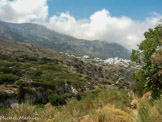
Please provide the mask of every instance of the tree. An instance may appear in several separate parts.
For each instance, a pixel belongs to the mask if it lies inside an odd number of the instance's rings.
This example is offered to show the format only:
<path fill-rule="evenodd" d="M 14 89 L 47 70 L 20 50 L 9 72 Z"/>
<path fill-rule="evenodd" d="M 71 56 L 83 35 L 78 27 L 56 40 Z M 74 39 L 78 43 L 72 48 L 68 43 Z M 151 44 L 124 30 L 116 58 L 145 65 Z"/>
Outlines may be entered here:
<path fill-rule="evenodd" d="M 142 66 L 140 70 L 132 74 L 133 77 L 136 81 L 136 85 L 135 90 L 140 94 L 141 94 L 145 91 L 144 90 L 150 91 L 152 92 L 152 96 L 153 98 L 157 98 L 161 95 L 162 91 L 162 73 L 158 73 L 162 71 L 162 63 L 158 63 L 153 59 L 155 59 L 160 56 L 161 57 L 162 57 L 162 53 L 158 53 L 162 51 L 161 45 L 162 47 L 162 25 L 158 25 L 160 26 L 155 27 L 155 29 L 149 29 L 147 33 L 146 31 L 144 35 L 145 36 L 145 40 L 141 43 L 138 45 L 138 49 L 136 50 L 132 50 L 131 60 L 141 65 Z"/>

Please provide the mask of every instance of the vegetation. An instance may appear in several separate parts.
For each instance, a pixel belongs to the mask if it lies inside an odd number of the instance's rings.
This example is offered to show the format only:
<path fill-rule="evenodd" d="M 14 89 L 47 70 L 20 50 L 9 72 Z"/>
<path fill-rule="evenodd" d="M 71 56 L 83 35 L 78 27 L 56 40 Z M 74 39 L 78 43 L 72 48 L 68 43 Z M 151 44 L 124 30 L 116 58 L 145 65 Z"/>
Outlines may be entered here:
<path fill-rule="evenodd" d="M 117 57 L 129 59 L 130 55 L 130 52 L 124 47 L 119 44 L 115 43 L 111 43 L 100 41 L 92 41 L 84 40 L 80 41 L 80 39 L 73 38 L 73 37 L 58 33 L 50 30 L 42 26 L 35 24 L 31 23 L 33 24 L 27 23 L 29 24 L 18 24 L 18 25 L 10 23 L 6 23 L 1 21 L 0 23 L 1 29 L 3 33 L 0 33 L 0 35 L 1 39 L 8 40 L 12 39 L 11 38 L 17 42 L 27 42 L 41 46 L 50 48 L 55 50 L 59 52 L 67 52 L 78 55 L 86 55 L 86 54 L 98 57 L 98 56 L 106 58 L 111 57 Z M 28 52 L 29 51 L 33 52 L 31 53 L 40 52 L 35 49 L 36 48 L 33 49 L 31 44 L 26 45 L 22 46 L 28 48 Z M 22 49 L 16 51 L 19 52 L 24 53 L 24 50 L 20 50 Z M 39 32 L 39 36 L 37 35 Z M 0 44 L 2 43 L 4 42 L 0 42 Z"/>
<path fill-rule="evenodd" d="M 6 83 L 10 84 L 8 83 L 14 83 L 16 80 L 15 76 L 11 74 L 2 74 L 1 72 L 0 79 L 0 84 Z"/>
<path fill-rule="evenodd" d="M 143 35 L 145 35 L 145 39 L 138 47 L 140 48 L 136 50 L 132 50 L 132 54 L 131 57 L 132 61 L 134 61 L 142 65 L 142 67 L 138 72 L 134 72 L 133 74 L 133 78 L 136 80 L 136 84 L 135 89 L 137 93 L 141 96 L 144 92 L 144 90 L 147 91 L 152 91 L 152 97 L 155 98 L 159 98 L 162 92 L 162 76 L 161 72 L 162 66 L 162 59 L 161 61 L 159 57 L 162 57 L 161 53 L 162 39 L 162 26 L 160 25 L 153 29 L 148 29 L 150 30 Z M 158 59 L 158 60 L 155 59 L 159 58 Z"/>
<path fill-rule="evenodd" d="M 116 80 L 120 79 L 121 74 L 127 74 L 121 67 L 117 69 L 121 71 L 116 71 L 116 69 L 107 70 L 100 66 L 96 66 L 89 63 L 86 63 L 80 60 L 76 59 L 49 58 L 45 57 L 37 57 L 26 55 L 15 56 L 11 56 L 0 54 L 0 82 L 1 86 L 3 92 L 9 92 L 5 89 L 9 89 L 11 93 L 16 94 L 18 102 L 21 103 L 25 102 L 28 98 L 34 104 L 45 104 L 49 102 L 54 105 L 61 105 L 66 104 L 67 99 L 72 96 L 65 96 L 69 93 L 74 95 L 78 93 L 77 98 L 80 101 L 84 96 L 82 92 L 93 90 L 97 88 L 105 88 L 105 86 L 109 86 L 113 83 L 115 84 Z M 123 79 L 114 87 L 120 87 L 122 90 L 129 86 L 127 79 Z M 120 73 L 120 76 L 115 75 Z M 105 75 L 109 73 L 108 77 Z"/>
<path fill-rule="evenodd" d="M 32 56 L 33 52 L 42 52 L 37 48 L 33 49 L 32 45 L 24 43 L 26 47 L 25 49 L 30 52 L 28 56 L 27 53 L 20 50 L 17 52 L 10 52 L 10 56 L 1 54 L 0 55 L 0 107 L 11 105 L 8 102 L 16 99 L 19 104 L 11 108 L 8 107 L 0 108 L 0 116 L 16 116 L 37 117 L 40 122 L 48 121 L 51 122 L 69 122 L 73 121 L 90 122 L 150 122 L 161 122 L 162 104 L 160 96 L 161 92 L 162 71 L 161 68 L 162 61 L 161 57 L 162 57 L 161 42 L 161 30 L 160 26 L 145 33 L 146 40 L 141 43 L 138 50 L 133 50 L 131 58 L 143 67 L 132 75 L 136 80 L 135 88 L 132 84 L 137 94 L 141 95 L 148 91 L 152 91 L 153 98 L 160 98 L 158 99 L 138 98 L 135 96 L 128 94 L 128 91 L 131 90 L 130 83 L 131 80 L 130 75 L 133 69 L 117 66 L 106 64 L 96 64 L 87 63 L 78 59 L 62 57 L 50 57 L 49 53 L 45 57 L 36 53 Z M 134 105 L 138 108 L 132 107 L 132 101 L 137 100 Z"/>
<path fill-rule="evenodd" d="M 46 58 L 32 57 L 25 55 L 24 55 L 17 57 L 11 57 L 6 55 L 0 54 L 0 84 L 6 86 L 1 89 L 6 95 L 5 89 L 9 89 L 13 91 L 16 87 L 17 91 L 17 98 L 19 102 L 19 103 L 24 102 L 25 96 L 26 95 L 35 95 L 34 97 L 36 98 L 38 94 L 42 94 L 42 90 L 43 91 L 48 94 L 43 96 L 42 95 L 42 100 L 36 100 L 35 102 L 41 103 L 45 103 L 43 101 L 49 102 L 48 101 L 48 97 L 49 91 L 53 93 L 50 94 L 53 94 L 55 89 L 56 94 L 62 94 L 62 91 L 57 90 L 55 87 L 57 86 L 61 86 L 65 84 L 65 80 L 68 84 L 74 85 L 73 86 L 82 88 L 83 87 L 85 83 L 85 79 L 81 77 L 79 75 L 68 70 L 67 66 L 62 66 L 62 62 L 57 59 L 51 58 Z M 64 98 L 67 94 L 66 94 L 62 97 Z M 34 92 L 36 91 L 37 93 Z"/>
<path fill-rule="evenodd" d="M 54 94 L 53 94 L 48 97 L 49 101 L 52 105 L 57 106 L 66 104 L 67 99 L 72 97 L 72 95 L 67 93 L 65 94 L 60 95 Z"/>
<path fill-rule="evenodd" d="M 7 93 L 6 93 L 2 91 L 0 91 L 0 99 L 1 97 L 0 102 L 1 102 L 5 101 L 8 97 Z"/>
<path fill-rule="evenodd" d="M 162 108 L 161 110 L 162 106 L 162 98 L 159 99 L 155 101 L 143 101 L 140 105 L 138 109 L 138 114 L 136 120 L 136 122 L 161 122 L 162 120 L 162 115 L 161 117 L 162 113 Z"/>
<path fill-rule="evenodd" d="M 89 94 L 84 95 L 84 97 L 79 102 L 77 99 L 73 98 L 69 100 L 66 100 L 67 104 L 63 106 L 57 105 L 59 106 L 53 106 L 49 105 L 43 106 L 40 105 L 36 106 L 31 105 L 28 103 L 23 104 L 18 107 L 10 108 L 3 110 L 5 109 L 0 109 L 0 111 L 1 115 L 20 116 L 33 116 L 38 117 L 40 122 L 48 121 L 52 122 L 53 121 L 59 122 L 64 121 L 85 121 L 96 122 L 100 121 L 105 122 L 109 121 L 113 122 L 122 121 L 131 122 L 132 118 L 132 117 L 127 114 L 130 112 L 129 106 L 132 99 L 127 97 L 127 92 L 122 90 L 115 90 L 111 89 L 103 90 L 99 89 Z M 67 94 L 63 96 L 70 97 Z M 55 98 L 53 94 L 52 97 L 54 97 Z M 57 98 L 60 96 L 56 96 Z M 63 99 L 58 98 L 61 100 Z M 61 103 L 63 103 L 62 100 Z"/>

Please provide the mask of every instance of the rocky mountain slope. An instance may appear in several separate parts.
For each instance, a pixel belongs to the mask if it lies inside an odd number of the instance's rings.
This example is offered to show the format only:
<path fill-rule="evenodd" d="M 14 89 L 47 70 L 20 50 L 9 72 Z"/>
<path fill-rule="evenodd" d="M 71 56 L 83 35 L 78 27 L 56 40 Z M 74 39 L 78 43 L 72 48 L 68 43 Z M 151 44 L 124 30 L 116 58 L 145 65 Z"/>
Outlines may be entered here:
<path fill-rule="evenodd" d="M 43 26 L 35 24 L 29 23 L 19 24 L 9 23 L 1 21 L 0 22 L 0 38 L 6 40 L 12 40 L 22 42 L 28 42 L 39 45 L 47 47 L 55 50 L 60 52 L 69 52 L 77 54 L 85 54 L 97 56 L 107 58 L 113 57 L 117 57 L 125 59 L 129 59 L 130 55 L 130 54 L 129 50 L 128 50 L 122 46 L 116 43 L 110 43 L 102 41 L 93 41 L 78 39 L 75 38 L 70 36 L 58 33 L 54 31 L 50 30 Z"/>

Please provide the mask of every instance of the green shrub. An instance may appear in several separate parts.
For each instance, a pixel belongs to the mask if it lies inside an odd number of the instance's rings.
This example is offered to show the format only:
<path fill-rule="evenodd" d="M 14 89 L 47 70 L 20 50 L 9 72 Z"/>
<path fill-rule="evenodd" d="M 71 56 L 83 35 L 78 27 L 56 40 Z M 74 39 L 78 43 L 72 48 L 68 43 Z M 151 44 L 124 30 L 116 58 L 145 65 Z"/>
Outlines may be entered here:
<path fill-rule="evenodd" d="M 6 66 L 6 62 L 4 60 L 0 60 L 0 66 Z"/>
<path fill-rule="evenodd" d="M 19 57 L 23 59 L 22 61 L 38 61 L 38 58 L 36 57 L 31 57 L 27 55 L 24 55 Z"/>
<path fill-rule="evenodd" d="M 39 70 L 35 70 L 31 72 L 30 71 L 30 75 L 32 79 L 34 79 L 39 78 L 40 80 L 40 76 L 44 73 L 43 72 Z"/>
<path fill-rule="evenodd" d="M 5 74 L 11 74 L 19 76 L 22 76 L 22 74 L 20 70 L 14 67 L 15 68 L 9 68 L 8 66 L 4 66 L 0 68 L 0 72 L 3 72 Z"/>
<path fill-rule="evenodd" d="M 65 93 L 61 96 L 65 99 L 72 98 L 72 94 L 68 93 Z"/>
<path fill-rule="evenodd" d="M 7 99 L 8 97 L 7 93 L 6 92 L 0 91 L 0 100 L 1 102 Z"/>
<path fill-rule="evenodd" d="M 22 74 L 21 70 L 16 68 L 12 68 L 12 74 L 13 74 L 20 77 L 22 76 Z"/>
<path fill-rule="evenodd" d="M 23 88 L 25 92 L 25 94 L 32 94 L 32 95 L 36 94 L 36 93 L 35 89 L 30 88 L 30 87 L 27 86 Z"/>
<path fill-rule="evenodd" d="M 52 62 L 52 59 L 44 57 L 42 58 L 41 59 L 41 64 L 45 64 L 49 62 Z"/>
<path fill-rule="evenodd" d="M 3 83 L 14 83 L 16 81 L 16 77 L 14 75 L 10 74 L 1 74 L 0 77 L 0 84 Z"/>
<path fill-rule="evenodd" d="M 0 71 L 6 74 L 8 73 L 12 73 L 12 69 L 8 67 L 5 66 L 5 67 L 0 68 Z"/>
<path fill-rule="evenodd" d="M 6 55 L 0 54 L 0 59 L 5 60 L 12 60 L 12 58 Z"/>
<path fill-rule="evenodd" d="M 72 95 L 68 93 L 64 93 L 66 94 L 59 95 L 53 94 L 48 97 L 49 101 L 52 105 L 57 106 L 66 104 L 67 99 L 72 97 Z"/>
<path fill-rule="evenodd" d="M 64 97 L 54 94 L 52 95 L 51 95 L 48 97 L 49 101 L 52 105 L 57 106 L 66 104 L 66 99 L 64 99 Z"/>
<path fill-rule="evenodd" d="M 27 86 L 29 84 L 27 82 L 22 80 L 19 80 L 15 82 L 16 85 L 21 86 Z"/>
<path fill-rule="evenodd" d="M 52 95 L 53 93 L 54 92 L 50 89 L 47 89 L 46 94 L 48 96 Z"/>

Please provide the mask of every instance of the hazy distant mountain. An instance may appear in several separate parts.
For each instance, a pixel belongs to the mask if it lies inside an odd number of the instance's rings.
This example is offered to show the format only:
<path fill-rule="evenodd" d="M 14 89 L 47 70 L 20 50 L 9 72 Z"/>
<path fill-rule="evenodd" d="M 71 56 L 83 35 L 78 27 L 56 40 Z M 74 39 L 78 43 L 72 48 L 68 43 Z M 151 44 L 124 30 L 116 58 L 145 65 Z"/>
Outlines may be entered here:
<path fill-rule="evenodd" d="M 117 57 L 127 59 L 129 59 L 130 54 L 129 50 L 122 46 L 116 43 L 111 43 L 100 41 L 93 41 L 78 39 L 75 38 L 67 35 L 56 32 L 46 28 L 46 27 L 40 25 L 29 23 L 19 24 L 9 23 L 1 21 L 0 22 L 0 38 L 6 40 L 12 40 L 22 42 L 28 42 L 39 45 L 43 46 L 56 50 L 56 51 L 67 52 L 82 54 L 86 54 L 103 57 L 107 58 L 112 57 Z"/>

